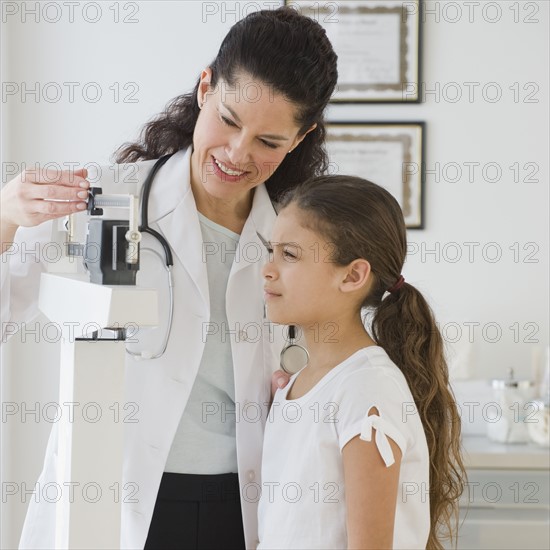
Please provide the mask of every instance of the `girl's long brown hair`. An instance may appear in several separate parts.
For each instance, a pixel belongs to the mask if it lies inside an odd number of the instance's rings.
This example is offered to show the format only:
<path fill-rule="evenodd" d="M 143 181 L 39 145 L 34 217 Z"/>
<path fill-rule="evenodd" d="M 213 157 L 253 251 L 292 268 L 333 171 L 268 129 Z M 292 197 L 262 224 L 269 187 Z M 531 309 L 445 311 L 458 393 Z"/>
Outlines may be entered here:
<path fill-rule="evenodd" d="M 430 461 L 430 530 L 427 549 L 443 549 L 441 539 L 455 539 L 458 522 L 458 500 L 464 489 L 466 477 L 460 449 L 460 417 L 449 382 L 448 369 L 444 354 L 444 346 L 431 309 L 422 294 L 413 286 L 406 282 L 396 292 L 385 294 L 395 284 L 401 274 L 407 251 L 406 228 L 401 208 L 393 196 L 383 188 L 366 180 L 350 176 L 337 175 L 316 177 L 283 196 L 282 206 L 294 203 L 304 214 L 304 224 L 320 234 L 335 246 L 333 261 L 344 266 L 360 257 L 369 261 L 374 279 L 372 287 L 362 306 L 369 309 L 371 321 L 370 330 L 372 336 L 404 374 L 409 386 L 422 422 L 428 445 Z"/>

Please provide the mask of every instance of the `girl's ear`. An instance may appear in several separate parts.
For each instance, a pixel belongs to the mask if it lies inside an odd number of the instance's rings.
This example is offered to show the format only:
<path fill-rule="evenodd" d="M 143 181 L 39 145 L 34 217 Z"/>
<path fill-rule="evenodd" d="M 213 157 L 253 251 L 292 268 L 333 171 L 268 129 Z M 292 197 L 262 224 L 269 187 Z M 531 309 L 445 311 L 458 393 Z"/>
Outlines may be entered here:
<path fill-rule="evenodd" d="M 340 290 L 344 292 L 352 292 L 363 289 L 370 283 L 371 267 L 369 262 L 364 259 L 356 259 L 347 266 L 344 273 L 345 276 L 343 280 L 340 284 Z"/>
<path fill-rule="evenodd" d="M 201 73 L 199 85 L 197 93 L 197 101 L 200 109 L 205 104 L 207 94 L 210 90 L 211 81 L 212 77 L 212 71 L 210 67 L 206 67 Z"/>

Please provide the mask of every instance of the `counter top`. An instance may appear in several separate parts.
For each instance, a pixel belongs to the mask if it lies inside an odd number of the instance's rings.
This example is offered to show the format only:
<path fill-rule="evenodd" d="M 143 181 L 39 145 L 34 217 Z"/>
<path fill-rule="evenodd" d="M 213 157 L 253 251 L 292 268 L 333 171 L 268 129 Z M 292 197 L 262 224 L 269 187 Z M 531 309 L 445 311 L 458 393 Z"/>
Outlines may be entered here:
<path fill-rule="evenodd" d="M 479 469 L 539 469 L 546 470 L 550 469 L 550 449 L 539 446 L 533 443 L 528 443 L 506 444 L 493 442 L 484 436 L 464 436 L 463 440 L 464 460 L 466 468 Z"/>

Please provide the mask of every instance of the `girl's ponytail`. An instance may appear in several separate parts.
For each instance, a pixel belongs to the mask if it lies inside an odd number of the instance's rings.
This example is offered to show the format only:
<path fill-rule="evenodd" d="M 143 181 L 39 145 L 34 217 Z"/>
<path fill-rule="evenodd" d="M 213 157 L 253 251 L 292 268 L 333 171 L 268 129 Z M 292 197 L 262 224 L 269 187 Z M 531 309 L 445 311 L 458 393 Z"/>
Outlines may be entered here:
<path fill-rule="evenodd" d="M 457 525 L 458 515 L 457 502 L 464 488 L 465 471 L 460 452 L 460 421 L 453 394 L 449 387 L 448 370 L 444 355 L 443 341 L 430 307 L 420 292 L 408 283 L 404 283 L 399 289 L 383 298 L 373 314 L 372 323 L 373 338 L 385 351 L 406 377 L 424 428 L 430 456 L 430 509 L 431 525 L 427 548 L 439 549 L 443 548 L 439 539 L 443 537 L 452 539 L 453 525 Z"/>

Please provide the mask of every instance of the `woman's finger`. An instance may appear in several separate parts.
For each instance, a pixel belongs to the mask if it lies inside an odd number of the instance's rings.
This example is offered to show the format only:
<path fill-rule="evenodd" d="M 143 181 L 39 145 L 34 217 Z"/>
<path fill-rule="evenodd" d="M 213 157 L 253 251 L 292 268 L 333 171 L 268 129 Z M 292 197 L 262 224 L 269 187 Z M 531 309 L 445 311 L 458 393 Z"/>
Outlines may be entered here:
<path fill-rule="evenodd" d="M 290 377 L 288 374 L 281 370 L 278 370 L 273 373 L 272 377 L 271 390 L 272 396 L 271 394 L 272 400 L 277 390 L 278 389 L 283 388 L 289 383 Z"/>
<path fill-rule="evenodd" d="M 86 202 L 82 201 L 77 202 L 67 201 L 35 200 L 32 206 L 34 213 L 49 216 L 46 219 L 64 216 L 76 212 L 83 211 L 87 206 Z"/>
<path fill-rule="evenodd" d="M 35 170 L 27 169 L 22 172 L 20 177 L 22 183 L 54 184 L 63 186 L 89 188 L 89 182 L 85 179 L 87 176 L 87 169 L 82 169 L 74 171 L 70 170 L 45 169 Z"/>
<path fill-rule="evenodd" d="M 85 201 L 88 197 L 88 191 L 80 187 L 70 187 L 62 185 L 48 184 L 41 184 L 39 185 L 31 185 L 26 187 L 25 192 L 28 199 L 64 200 L 69 201 Z"/>

